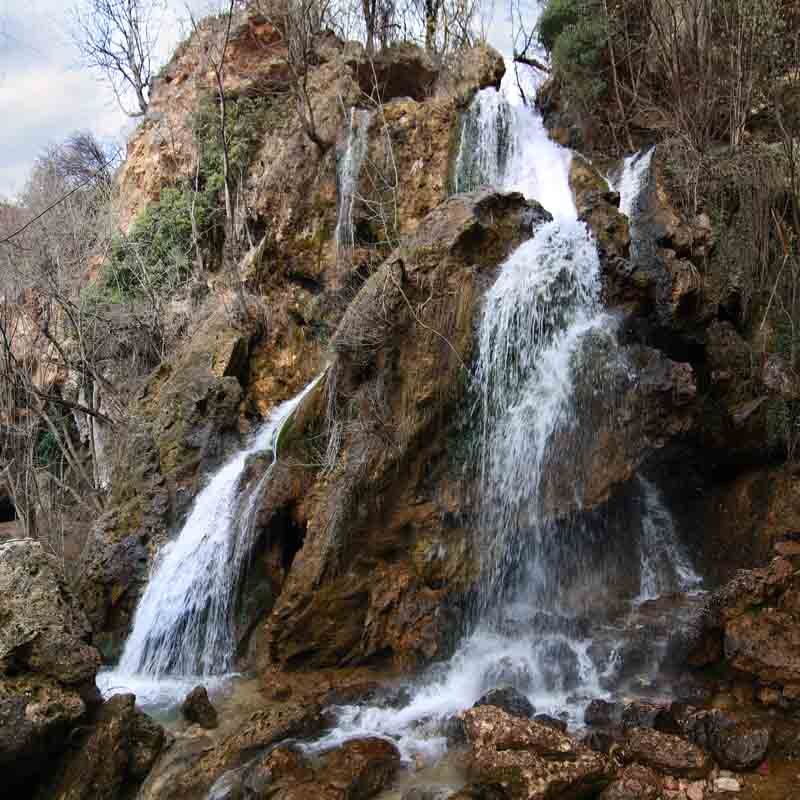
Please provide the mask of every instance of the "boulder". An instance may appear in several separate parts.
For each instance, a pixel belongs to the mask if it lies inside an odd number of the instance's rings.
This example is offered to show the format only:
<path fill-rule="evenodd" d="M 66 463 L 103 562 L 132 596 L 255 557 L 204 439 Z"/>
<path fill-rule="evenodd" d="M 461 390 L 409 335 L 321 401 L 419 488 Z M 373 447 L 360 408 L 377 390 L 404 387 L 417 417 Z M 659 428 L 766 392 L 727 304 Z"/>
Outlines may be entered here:
<path fill-rule="evenodd" d="M 93 679 L 100 664 L 100 655 L 90 643 L 91 631 L 88 620 L 67 585 L 58 561 L 33 540 L 16 540 L 0 545 L 0 760 L 6 789 L 24 796 L 47 772 L 46 767 L 66 748 L 75 727 L 100 699 Z"/>
<path fill-rule="evenodd" d="M 601 699 L 595 699 L 590 702 L 586 708 L 584 714 L 584 720 L 587 726 L 608 726 L 617 720 L 621 714 L 621 710 L 618 703 L 606 701 Z"/>
<path fill-rule="evenodd" d="M 562 797 L 577 800 L 596 796 L 611 781 L 611 772 L 608 760 L 604 756 L 584 748 L 565 734 L 538 723 L 512 716 L 493 706 L 481 706 L 463 713 L 470 749 L 467 759 L 468 769 L 475 785 L 489 790 L 500 787 L 501 796 L 514 799 L 539 800 Z"/>
<path fill-rule="evenodd" d="M 90 643 L 91 628 L 85 614 L 71 594 L 57 560 L 45 552 L 40 544 L 32 540 L 17 540 L 0 545 L 0 676 L 15 676 L 26 673 L 53 680 L 62 685 L 80 687 L 92 683 L 100 664 L 99 653 Z"/>
<path fill-rule="evenodd" d="M 150 771 L 165 742 L 164 729 L 135 707 L 135 695 L 115 695 L 102 706 L 92 724 L 64 757 L 58 767 L 54 778 L 39 789 L 37 800 L 115 800 L 120 797 L 131 796 Z"/>
<path fill-rule="evenodd" d="M 531 718 L 535 713 L 535 708 L 526 697 L 511 686 L 492 689 L 477 700 L 473 707 L 486 706 L 494 706 L 513 716 L 524 718 Z"/>
<path fill-rule="evenodd" d="M 185 719 L 190 723 L 195 723 L 206 729 L 212 729 L 218 727 L 218 720 L 217 711 L 209 699 L 207 691 L 204 686 L 200 685 L 194 688 L 186 697 L 181 706 L 181 711 Z"/>
<path fill-rule="evenodd" d="M 391 782 L 400 765 L 400 754 L 393 744 L 383 739 L 375 738 L 365 738 L 350 741 L 320 757 L 321 764 L 316 773 L 317 782 L 332 786 L 342 791 L 342 800 L 366 800 L 377 794 Z"/>
<path fill-rule="evenodd" d="M 661 776 L 653 770 L 640 764 L 630 764 L 623 768 L 617 777 L 603 792 L 600 796 L 600 800 L 660 800 L 663 782 Z"/>
<path fill-rule="evenodd" d="M 771 740 L 771 728 L 762 722 L 739 719 L 719 709 L 696 711 L 681 718 L 680 723 L 685 735 L 697 745 L 710 752 L 719 764 L 726 769 L 738 771 L 747 771 L 755 768 L 765 759 Z"/>
<path fill-rule="evenodd" d="M 334 749 L 321 754 L 311 761 L 292 745 L 282 744 L 272 749 L 264 756 L 256 759 L 239 772 L 228 777 L 226 788 L 230 787 L 229 797 L 235 797 L 238 784 L 241 798 L 271 797 L 275 800 L 302 800 L 313 797 L 322 800 L 370 800 L 391 782 L 400 764 L 400 755 L 394 745 L 380 738 L 353 739 Z"/>
<path fill-rule="evenodd" d="M 565 720 L 545 714 L 536 714 L 533 718 L 535 722 L 550 727 L 563 733 L 567 733 L 568 725 Z"/>
<path fill-rule="evenodd" d="M 622 751 L 625 763 L 638 763 L 672 776 L 693 779 L 706 777 L 713 767 L 713 761 L 704 751 L 680 737 L 644 728 L 635 728 L 629 732 Z"/>

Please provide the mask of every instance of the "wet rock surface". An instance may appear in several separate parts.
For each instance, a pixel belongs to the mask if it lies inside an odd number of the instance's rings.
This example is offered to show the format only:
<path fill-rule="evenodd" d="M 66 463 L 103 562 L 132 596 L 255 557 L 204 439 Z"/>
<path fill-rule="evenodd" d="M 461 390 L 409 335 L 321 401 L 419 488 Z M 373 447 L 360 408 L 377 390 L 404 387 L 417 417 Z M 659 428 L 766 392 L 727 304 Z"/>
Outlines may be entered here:
<path fill-rule="evenodd" d="M 100 702 L 93 680 L 100 664 L 100 655 L 90 643 L 91 631 L 87 618 L 68 586 L 59 563 L 35 540 L 17 540 L 0 545 L 0 759 L 6 787 L 23 795 L 43 777 L 55 758 L 66 749 L 76 725 L 83 721 L 88 709 Z"/>
<path fill-rule="evenodd" d="M 71 742 L 71 752 L 64 757 L 55 771 L 55 779 L 50 778 L 37 794 L 37 800 L 112 800 L 133 795 L 141 782 L 145 779 L 165 744 L 165 733 L 162 727 L 136 708 L 134 695 L 117 695 L 104 704 L 89 727 L 76 741 Z"/>
<path fill-rule="evenodd" d="M 482 706 L 491 706 L 496 707 L 513 716 L 524 718 L 532 718 L 535 713 L 535 708 L 526 697 L 512 687 L 508 686 L 490 690 L 474 703 L 475 708 Z"/>
<path fill-rule="evenodd" d="M 668 775 L 693 779 L 705 777 L 711 771 L 713 764 L 711 757 L 701 749 L 679 737 L 644 728 L 635 728 L 628 732 L 623 749 L 624 759 L 630 763 L 639 763 Z"/>
<path fill-rule="evenodd" d="M 466 711 L 463 716 L 470 748 L 467 760 L 469 771 L 475 786 L 498 787 L 503 798 L 551 798 L 561 797 L 580 798 L 596 796 L 611 780 L 611 769 L 605 757 L 584 748 L 565 734 L 538 723 L 514 717 L 493 706 L 483 706 Z"/>
<path fill-rule="evenodd" d="M 323 800 L 369 800 L 389 784 L 399 767 L 400 757 L 395 747 L 383 739 L 366 738 L 352 740 L 332 750 L 310 757 L 291 744 L 280 744 L 235 772 L 222 777 L 210 794 L 218 800 L 241 800 L 267 797 L 279 800 L 302 800 L 306 798 L 319 798 Z"/>
<path fill-rule="evenodd" d="M 218 725 L 218 715 L 208 696 L 205 686 L 199 685 L 192 690 L 186 697 L 181 706 L 181 712 L 184 718 L 190 723 L 197 723 L 202 727 L 207 729 L 216 728 Z"/>

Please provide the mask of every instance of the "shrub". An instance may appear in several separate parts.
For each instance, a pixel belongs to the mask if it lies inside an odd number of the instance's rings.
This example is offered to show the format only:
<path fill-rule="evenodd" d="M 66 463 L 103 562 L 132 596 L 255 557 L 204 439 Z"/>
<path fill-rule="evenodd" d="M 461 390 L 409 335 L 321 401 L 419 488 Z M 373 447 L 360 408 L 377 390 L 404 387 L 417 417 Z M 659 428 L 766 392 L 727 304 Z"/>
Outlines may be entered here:
<path fill-rule="evenodd" d="M 556 40 L 567 27 L 576 25 L 580 20 L 583 14 L 583 8 L 586 4 L 586 0 L 549 0 L 542 12 L 538 25 L 538 37 L 541 44 L 551 53 L 554 49 Z"/>
<path fill-rule="evenodd" d="M 584 108 L 591 109 L 607 92 L 604 63 L 607 35 L 606 20 L 601 8 L 595 0 L 549 0 L 542 13 L 538 28 L 539 41 L 550 52 L 555 74 L 559 77 L 566 97 L 580 103 Z"/>

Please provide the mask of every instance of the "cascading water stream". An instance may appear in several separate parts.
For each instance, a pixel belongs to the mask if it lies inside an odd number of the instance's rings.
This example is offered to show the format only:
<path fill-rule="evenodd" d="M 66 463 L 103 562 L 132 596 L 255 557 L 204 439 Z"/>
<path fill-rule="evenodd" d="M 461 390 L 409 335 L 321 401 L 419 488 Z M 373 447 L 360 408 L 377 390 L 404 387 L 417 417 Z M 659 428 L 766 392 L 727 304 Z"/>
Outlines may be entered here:
<path fill-rule="evenodd" d="M 117 668 L 100 676 L 101 688 L 108 692 L 135 690 L 140 704 L 153 705 L 181 700 L 186 690 L 197 683 L 197 679 L 224 675 L 232 670 L 235 652 L 235 614 L 239 588 L 245 574 L 253 543 L 255 512 L 265 484 L 277 459 L 277 445 L 283 427 L 301 401 L 317 382 L 319 377 L 295 397 L 278 406 L 255 435 L 250 445 L 236 454 L 217 471 L 196 498 L 190 514 L 176 538 L 162 547 L 145 590 L 137 607 L 132 629 Z M 272 452 L 272 462 L 258 482 L 246 492 L 241 493 L 241 481 L 250 457 L 260 452 Z"/>
<path fill-rule="evenodd" d="M 480 91 L 464 118 L 454 184 L 457 191 L 468 191 L 487 183 L 539 201 L 554 216 L 508 258 L 487 295 L 480 324 L 474 386 L 477 412 L 475 454 L 479 500 L 474 519 L 483 568 L 472 628 L 449 661 L 432 667 L 411 685 L 411 700 L 403 709 L 354 705 L 337 708 L 338 726 L 313 747 L 323 749 L 354 737 L 379 734 L 393 739 L 407 759 L 435 759 L 447 749 L 442 724 L 496 685 L 511 685 L 523 692 L 540 712 L 559 714 L 579 723 L 588 698 L 603 696 L 618 671 L 617 627 L 606 626 L 600 648 L 594 638 L 593 617 L 602 619 L 604 599 L 625 597 L 618 578 L 641 575 L 640 591 L 693 588 L 697 579 L 679 545 L 671 520 L 654 486 L 642 481 L 645 511 L 640 540 L 642 561 L 634 548 L 608 540 L 594 522 L 563 507 L 579 507 L 584 478 L 581 454 L 597 425 L 593 413 L 611 414 L 614 376 L 629 369 L 618 354 L 615 318 L 604 311 L 600 298 L 600 269 L 596 246 L 586 226 L 578 221 L 569 181 L 570 152 L 550 141 L 538 113 L 523 103 L 513 74 L 507 73 L 499 90 Z M 622 186 L 627 210 L 634 207 L 650 157 L 627 161 Z M 629 599 L 635 602 L 637 586 L 629 581 Z M 525 95 L 534 96 L 536 86 L 526 86 Z"/>
<path fill-rule="evenodd" d="M 640 552 L 640 589 L 636 602 L 641 603 L 672 592 L 688 592 L 699 588 L 702 581 L 693 568 L 689 559 L 677 537 L 672 516 L 664 504 L 660 493 L 654 484 L 641 477 L 639 479 L 643 504 L 641 523 Z"/>

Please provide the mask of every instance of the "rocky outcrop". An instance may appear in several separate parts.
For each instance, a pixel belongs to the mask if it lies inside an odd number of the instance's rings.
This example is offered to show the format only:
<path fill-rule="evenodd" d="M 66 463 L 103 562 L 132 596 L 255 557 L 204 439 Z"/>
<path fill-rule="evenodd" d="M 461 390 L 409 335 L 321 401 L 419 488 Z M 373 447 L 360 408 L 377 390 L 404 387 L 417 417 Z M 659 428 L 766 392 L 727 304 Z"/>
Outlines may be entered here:
<path fill-rule="evenodd" d="M 472 331 L 478 298 L 494 270 L 511 250 L 531 235 L 533 224 L 548 215 L 516 194 L 502 195 L 484 191 L 452 198 L 433 211 L 425 221 L 363 285 L 348 308 L 331 343 L 334 357 L 323 386 L 301 409 L 286 443 L 286 462 L 309 463 L 308 444 L 315 436 L 334 436 L 339 446 L 334 468 L 327 471 L 288 469 L 275 471 L 261 515 L 261 542 L 293 536 L 291 565 L 268 623 L 256 633 L 254 647 L 273 661 L 290 666 L 316 667 L 383 659 L 404 667 L 412 667 L 443 653 L 455 616 L 447 610 L 471 588 L 476 569 L 469 534 L 458 514 L 457 448 L 449 448 L 440 425 L 463 392 L 463 376 L 473 343 Z"/>
<path fill-rule="evenodd" d="M 93 680 L 100 664 L 100 655 L 91 645 L 91 629 L 87 619 L 67 585 L 58 562 L 33 540 L 17 540 L 0 545 L 0 757 L 6 789 L 22 797 L 45 774 L 47 765 L 66 748 L 73 730 L 84 719 L 88 708 L 100 701 Z"/>
<path fill-rule="evenodd" d="M 164 729 L 135 707 L 135 696 L 130 695 L 116 695 L 105 703 L 88 729 L 70 743 L 71 752 L 65 756 L 55 771 L 48 769 L 47 781 L 38 791 L 37 800 L 117 800 L 134 796 L 138 787 L 150 771 L 165 742 Z"/>
<path fill-rule="evenodd" d="M 477 786 L 499 790 L 499 797 L 523 800 L 540 800 L 563 797 L 578 800 L 597 796 L 612 779 L 610 764 L 605 757 L 582 747 L 566 735 L 547 726 L 512 716 L 493 706 L 482 706 L 463 713 L 470 750 L 467 759 L 469 775 Z"/>
<path fill-rule="evenodd" d="M 800 562 L 800 549 L 791 538 L 777 545 L 786 555 L 776 556 L 768 567 L 752 570 L 740 571 L 733 580 L 719 590 L 711 599 L 694 655 L 694 663 L 705 666 L 721 662 L 735 669 L 738 673 L 750 676 L 756 683 L 759 699 L 770 705 L 780 705 L 791 708 L 796 707 L 800 693 L 800 608 L 798 601 L 800 588 L 797 573 Z"/>

